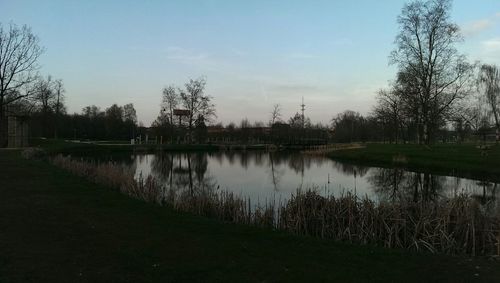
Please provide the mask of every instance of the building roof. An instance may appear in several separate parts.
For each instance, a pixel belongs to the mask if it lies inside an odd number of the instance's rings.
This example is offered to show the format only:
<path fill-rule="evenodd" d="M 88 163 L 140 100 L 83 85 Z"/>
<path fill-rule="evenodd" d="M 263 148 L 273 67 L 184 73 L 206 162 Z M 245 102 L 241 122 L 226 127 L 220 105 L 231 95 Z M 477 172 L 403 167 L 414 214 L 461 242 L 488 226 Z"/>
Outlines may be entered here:
<path fill-rule="evenodd" d="M 174 115 L 179 116 L 186 116 L 190 115 L 190 111 L 189 110 L 181 109 L 174 109 L 173 112 Z"/>

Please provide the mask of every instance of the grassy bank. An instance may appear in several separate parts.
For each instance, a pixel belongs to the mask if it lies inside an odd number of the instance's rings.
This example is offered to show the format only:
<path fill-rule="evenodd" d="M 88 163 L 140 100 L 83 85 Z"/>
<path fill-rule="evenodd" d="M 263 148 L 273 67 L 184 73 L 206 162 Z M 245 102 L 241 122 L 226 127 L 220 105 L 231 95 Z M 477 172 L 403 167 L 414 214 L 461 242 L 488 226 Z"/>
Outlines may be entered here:
<path fill-rule="evenodd" d="M 474 144 L 438 144 L 429 146 L 401 144 L 396 145 L 392 144 L 367 144 L 365 148 L 341 150 L 332 152 L 328 155 L 334 159 L 359 163 L 376 166 L 399 166 L 415 170 L 454 175 L 459 175 L 465 177 L 474 177 L 485 178 L 495 181 L 500 181 L 500 146 L 493 145 L 490 150 L 484 152 Z"/>
<path fill-rule="evenodd" d="M 271 228 L 292 233 L 296 235 L 307 235 L 359 244 L 375 245 L 388 248 L 403 248 L 413 251 L 430 251 L 451 254 L 498 255 L 497 246 L 499 242 L 500 219 L 491 214 L 497 214 L 493 207 L 483 208 L 473 199 L 465 195 L 459 195 L 442 201 L 430 202 L 410 202 L 402 200 L 396 203 L 391 202 L 379 205 L 375 201 L 348 194 L 339 197 L 321 196 L 316 190 L 299 191 L 292 196 L 290 200 L 283 203 L 268 202 L 264 205 L 253 208 L 249 200 L 233 192 L 217 189 L 212 184 L 198 184 L 188 191 L 166 185 L 151 175 L 136 180 L 134 171 L 112 162 L 97 163 L 58 155 L 50 159 L 51 163 L 72 173 L 137 199 L 166 206 L 180 212 L 185 212 L 218 219 L 229 223 L 242 224 Z"/>
<path fill-rule="evenodd" d="M 74 142 L 56 139 L 40 139 L 39 138 L 30 140 L 30 146 L 42 148 L 50 154 L 59 153 L 67 154 L 96 153 L 108 154 L 117 153 L 142 152 L 155 152 L 160 150 L 171 151 L 211 151 L 220 149 L 216 146 L 212 145 L 193 145 L 181 144 L 177 145 L 175 144 L 153 145 L 139 145 L 98 143 L 82 142 Z"/>
<path fill-rule="evenodd" d="M 143 152 L 172 151 L 204 151 L 227 150 L 267 150 L 267 145 L 263 144 L 249 145 L 241 144 L 227 145 L 205 144 L 163 144 L 159 145 L 155 144 L 130 145 L 120 141 L 107 141 L 85 142 L 75 142 L 58 139 L 49 139 L 35 138 L 30 140 L 30 146 L 35 147 L 41 147 L 49 153 L 77 154 L 90 152 L 107 154 L 116 153 Z"/>
<path fill-rule="evenodd" d="M 500 263 L 491 261 L 439 255 L 417 254 L 402 251 L 351 245 L 304 237 L 293 236 L 268 230 L 236 225 L 231 225 L 208 219 L 174 212 L 166 208 L 144 203 L 91 183 L 41 161 L 30 161 L 21 159 L 16 151 L 0 151 L 0 273 L 0 282 L 79 282 L 210 281 L 368 281 L 416 281 L 466 282 L 474 280 L 493 282 L 500 277 Z"/>

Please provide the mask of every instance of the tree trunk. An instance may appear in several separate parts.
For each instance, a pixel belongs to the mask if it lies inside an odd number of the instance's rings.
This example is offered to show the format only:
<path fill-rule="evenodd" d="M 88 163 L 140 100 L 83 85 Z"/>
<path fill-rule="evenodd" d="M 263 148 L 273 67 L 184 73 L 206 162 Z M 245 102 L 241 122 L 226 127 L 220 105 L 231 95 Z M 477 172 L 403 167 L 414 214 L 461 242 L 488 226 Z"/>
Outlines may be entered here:
<path fill-rule="evenodd" d="M 189 175 L 189 180 L 190 196 L 193 197 L 194 195 L 193 184 L 192 173 L 191 164 L 190 155 L 189 153 L 185 156 L 187 156 L 188 167 Z"/>
<path fill-rule="evenodd" d="M 496 133 L 496 143 L 499 143 L 500 139 L 500 122 L 498 116 L 498 114 L 495 110 L 494 112 L 495 123 Z"/>
<path fill-rule="evenodd" d="M 423 126 L 423 140 L 425 145 L 426 143 L 426 145 L 430 144 L 429 131 L 429 129 L 428 122 L 425 122 Z"/>
<path fill-rule="evenodd" d="M 55 114 L 54 119 L 54 138 L 57 139 L 58 137 L 58 128 L 59 122 L 60 104 L 60 95 L 58 94 L 57 98 Z"/>
<path fill-rule="evenodd" d="M 3 95 L 1 96 L 0 97 L 0 148 L 8 147 L 7 146 L 7 140 L 8 142 L 7 135 L 7 120 L 5 116 L 4 99 Z"/>

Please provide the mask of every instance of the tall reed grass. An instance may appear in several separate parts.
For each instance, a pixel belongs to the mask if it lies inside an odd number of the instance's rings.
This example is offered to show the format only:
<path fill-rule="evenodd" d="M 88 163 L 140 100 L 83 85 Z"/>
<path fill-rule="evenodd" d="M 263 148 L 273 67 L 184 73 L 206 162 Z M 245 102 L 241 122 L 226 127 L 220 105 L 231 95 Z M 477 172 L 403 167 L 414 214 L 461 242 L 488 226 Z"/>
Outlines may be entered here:
<path fill-rule="evenodd" d="M 98 163 L 75 159 L 58 155 L 50 160 L 53 164 L 91 181 L 120 191 L 134 198 L 171 207 L 175 210 L 216 218 L 228 222 L 268 227 L 293 233 L 356 243 L 375 245 L 391 248 L 401 248 L 419 251 L 423 250 L 451 254 L 490 255 L 500 255 L 500 216 L 498 212 L 487 211 L 474 199 L 466 195 L 460 195 L 452 198 L 431 202 L 400 202 L 378 203 L 367 198 L 360 198 L 349 193 L 340 197 L 322 196 L 314 190 L 298 191 L 285 203 L 268 202 L 263 206 L 252 207 L 250 200 L 237 195 L 208 186 L 194 190 L 177 190 L 166 186 L 151 176 L 135 178 L 134 173 L 128 168 L 112 162 Z"/>

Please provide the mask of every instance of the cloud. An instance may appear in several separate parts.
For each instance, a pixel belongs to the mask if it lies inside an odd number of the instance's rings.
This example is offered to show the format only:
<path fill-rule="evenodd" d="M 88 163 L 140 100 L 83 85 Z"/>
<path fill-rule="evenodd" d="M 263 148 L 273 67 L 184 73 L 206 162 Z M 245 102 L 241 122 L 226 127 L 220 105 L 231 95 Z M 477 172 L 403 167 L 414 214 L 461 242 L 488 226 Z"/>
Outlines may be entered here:
<path fill-rule="evenodd" d="M 293 59 L 311 59 L 318 58 L 318 56 L 313 54 L 308 53 L 296 52 L 295 53 L 291 53 L 287 55 L 288 58 Z"/>
<path fill-rule="evenodd" d="M 173 61 L 180 64 L 187 65 L 191 66 L 198 69 L 201 71 L 209 70 L 207 71 L 219 71 L 221 63 L 208 53 L 198 51 L 193 49 L 189 49 L 181 47 L 175 46 L 169 46 L 165 51 L 167 60 Z"/>
<path fill-rule="evenodd" d="M 234 48 L 230 48 L 229 50 L 231 54 L 235 55 L 240 57 L 248 55 L 248 52 L 245 51 L 240 49 Z"/>
<path fill-rule="evenodd" d="M 500 37 L 496 37 L 498 38 L 492 38 L 481 42 L 481 59 L 489 62 L 497 64 L 500 63 Z"/>
<path fill-rule="evenodd" d="M 468 37 L 476 35 L 494 26 L 500 19 L 500 12 L 497 12 L 495 15 L 487 18 L 481 19 L 467 23 L 465 23 L 462 27 L 462 31 L 464 35 Z"/>
<path fill-rule="evenodd" d="M 293 93 L 294 94 L 302 94 L 313 93 L 321 91 L 321 89 L 317 86 L 306 84 L 277 84 L 275 85 L 271 85 L 269 89 L 273 92 L 289 94 Z"/>
<path fill-rule="evenodd" d="M 463 34 L 466 36 L 472 36 L 476 35 L 489 28 L 493 26 L 494 22 L 493 20 L 489 19 L 481 19 L 483 20 L 478 20 L 467 24 L 462 28 Z"/>
<path fill-rule="evenodd" d="M 172 46 L 167 48 L 167 54 L 166 58 L 170 60 L 175 60 L 187 62 L 199 61 L 204 60 L 208 58 L 208 55 L 203 53 L 196 52 L 190 49 L 187 49 L 175 46 Z"/>
<path fill-rule="evenodd" d="M 499 52 L 500 52 L 500 38 L 493 38 L 482 42 L 482 46 L 484 51 L 488 53 Z"/>

